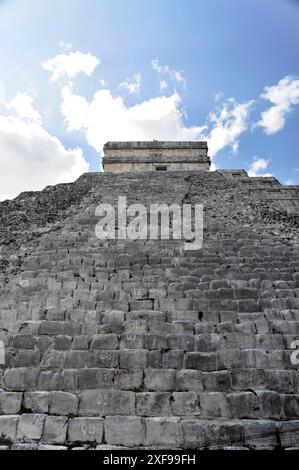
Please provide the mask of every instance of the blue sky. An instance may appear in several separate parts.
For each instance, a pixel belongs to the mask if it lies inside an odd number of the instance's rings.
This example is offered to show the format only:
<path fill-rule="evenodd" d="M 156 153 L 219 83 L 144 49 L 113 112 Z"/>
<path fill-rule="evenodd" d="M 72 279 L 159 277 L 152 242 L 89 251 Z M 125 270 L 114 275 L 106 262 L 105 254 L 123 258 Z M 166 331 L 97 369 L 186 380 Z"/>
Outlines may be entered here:
<path fill-rule="evenodd" d="M 207 139 L 215 168 L 245 168 L 252 175 L 275 175 L 282 183 L 299 184 L 298 134 L 299 110 L 299 1 L 290 0 L 134 0 L 0 0 L 0 199 L 15 197 L 20 191 L 41 189 L 48 184 L 73 180 L 84 171 L 98 171 L 102 145 L 106 140 L 163 139 Z"/>

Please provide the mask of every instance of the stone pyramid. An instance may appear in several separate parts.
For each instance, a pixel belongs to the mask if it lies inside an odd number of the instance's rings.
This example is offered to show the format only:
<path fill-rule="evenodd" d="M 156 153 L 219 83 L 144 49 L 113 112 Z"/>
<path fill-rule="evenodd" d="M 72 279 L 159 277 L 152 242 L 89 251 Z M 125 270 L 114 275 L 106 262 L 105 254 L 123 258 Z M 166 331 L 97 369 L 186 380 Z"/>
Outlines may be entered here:
<path fill-rule="evenodd" d="M 293 346 L 299 338 L 299 248 L 298 231 L 299 186 L 282 186 L 275 178 L 250 178 L 243 170 L 219 171 L 205 171 L 101 173 L 85 173 L 76 182 L 49 187 L 40 192 L 27 192 L 0 204 L 0 340 L 3 347 L 4 363 L 0 367 L 0 444 L 2 449 L 141 448 L 209 449 L 228 448 L 281 448 L 299 447 L 299 376 Z M 127 197 L 128 203 L 138 202 L 148 207 L 150 203 L 202 203 L 204 207 L 204 242 L 201 251 L 183 251 L 179 240 L 99 240 L 95 235 L 96 216 L 95 210 L 99 203 L 116 204 L 119 195 Z"/>

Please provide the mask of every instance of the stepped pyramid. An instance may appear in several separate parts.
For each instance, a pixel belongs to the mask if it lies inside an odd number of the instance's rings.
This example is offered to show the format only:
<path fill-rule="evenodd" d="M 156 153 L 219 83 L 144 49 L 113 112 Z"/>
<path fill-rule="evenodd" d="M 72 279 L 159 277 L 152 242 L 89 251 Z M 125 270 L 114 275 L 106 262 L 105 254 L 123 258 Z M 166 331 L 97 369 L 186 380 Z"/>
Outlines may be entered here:
<path fill-rule="evenodd" d="M 299 248 L 298 231 L 299 186 L 282 186 L 274 177 L 250 178 L 244 170 L 184 170 L 177 171 L 135 171 L 83 174 L 76 182 L 48 187 L 42 191 L 21 193 L 16 199 L 0 203 L 0 341 L 4 348 L 4 363 L 0 367 L 0 449 L 140 448 L 153 449 L 285 448 L 299 447 L 299 382 L 298 365 L 291 360 L 293 342 L 299 339 Z M 117 204 L 117 196 L 126 196 L 128 204 L 138 203 L 148 207 L 151 203 L 204 204 L 203 248 L 196 251 L 184 251 L 180 240 L 100 240 L 95 236 L 96 208 L 100 203 Z"/>

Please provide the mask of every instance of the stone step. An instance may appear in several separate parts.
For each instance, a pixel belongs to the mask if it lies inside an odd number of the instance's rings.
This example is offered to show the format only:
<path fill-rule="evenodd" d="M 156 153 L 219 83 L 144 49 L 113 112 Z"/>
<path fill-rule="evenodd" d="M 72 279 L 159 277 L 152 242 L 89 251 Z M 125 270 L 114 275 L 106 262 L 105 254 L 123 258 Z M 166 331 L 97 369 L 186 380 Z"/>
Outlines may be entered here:
<path fill-rule="evenodd" d="M 80 417 L 52 416 L 40 413 L 27 413 L 20 415 L 14 415 L 0 416 L 1 429 L 3 430 L 3 448 L 11 448 L 15 450 L 32 449 L 47 450 L 66 449 L 75 445 L 79 448 L 89 444 L 98 449 L 126 448 L 150 448 L 201 449 L 208 448 L 212 449 L 223 448 L 272 449 L 297 447 L 299 440 L 299 421 L 279 422 L 270 419 L 266 420 L 213 420 L 181 419 L 177 417 L 141 417 L 129 415 L 106 416 L 105 418 L 84 416 Z"/>

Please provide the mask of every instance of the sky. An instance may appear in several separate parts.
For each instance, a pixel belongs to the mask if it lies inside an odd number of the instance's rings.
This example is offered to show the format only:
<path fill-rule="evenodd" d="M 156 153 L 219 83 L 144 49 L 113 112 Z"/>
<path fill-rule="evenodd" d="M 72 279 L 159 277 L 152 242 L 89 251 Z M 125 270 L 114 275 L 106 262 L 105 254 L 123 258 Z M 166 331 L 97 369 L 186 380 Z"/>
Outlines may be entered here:
<path fill-rule="evenodd" d="M 207 140 L 213 168 L 243 168 L 252 176 L 274 176 L 283 184 L 299 184 L 299 1 L 293 0 L 80 0 L 0 0 L 0 200 L 11 199 L 23 191 L 41 190 L 48 185 L 73 181 L 86 171 L 101 171 L 102 146 L 109 140 Z"/>

